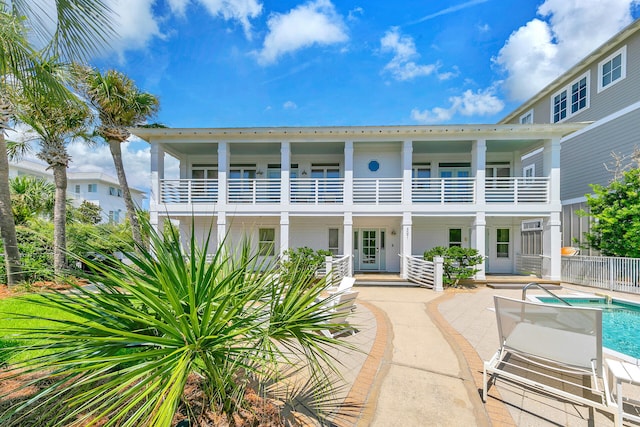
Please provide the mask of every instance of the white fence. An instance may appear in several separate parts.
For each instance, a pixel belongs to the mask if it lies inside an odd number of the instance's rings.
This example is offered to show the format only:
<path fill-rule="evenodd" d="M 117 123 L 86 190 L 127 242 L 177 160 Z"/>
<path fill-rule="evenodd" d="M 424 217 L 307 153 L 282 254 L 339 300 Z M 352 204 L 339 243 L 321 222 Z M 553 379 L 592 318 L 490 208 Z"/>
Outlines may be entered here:
<path fill-rule="evenodd" d="M 518 273 L 523 274 L 530 275 L 532 274 L 542 278 L 543 272 L 543 262 L 544 258 L 543 255 L 528 255 L 518 254 L 516 257 L 516 269 Z"/>
<path fill-rule="evenodd" d="M 485 186 L 485 198 L 487 203 L 548 203 L 549 197 L 549 185 L 550 181 L 548 177 L 511 177 L 507 178 L 487 178 Z"/>
<path fill-rule="evenodd" d="M 564 256 L 562 259 L 562 280 L 566 282 L 595 287 L 603 289 L 633 293 L 640 293 L 640 259 L 636 258 L 610 257 L 580 256 Z"/>
<path fill-rule="evenodd" d="M 290 184 L 290 199 L 291 203 L 309 203 L 313 204 L 336 203 L 343 203 L 344 191 L 344 180 L 340 178 L 325 178 L 321 179 L 307 178 L 292 178 Z"/>
<path fill-rule="evenodd" d="M 475 178 L 414 178 L 412 181 L 412 201 L 415 203 L 473 203 L 475 200 Z"/>
<path fill-rule="evenodd" d="M 193 179 L 161 179 L 160 183 L 161 203 L 214 203 L 218 201 L 218 180 Z"/>
<path fill-rule="evenodd" d="M 280 203 L 281 190 L 280 179 L 228 179 L 228 203 L 249 203 L 253 204 L 260 203 Z"/>
<path fill-rule="evenodd" d="M 359 178 L 353 178 L 353 202 L 359 204 L 379 204 L 400 203 L 402 200 L 402 178 L 377 179 Z"/>
<path fill-rule="evenodd" d="M 343 277 L 347 276 L 351 276 L 351 256 L 347 255 L 338 255 L 336 256 L 327 256 L 325 260 L 325 267 L 324 271 L 327 272 L 328 276 L 326 279 L 327 285 L 331 286 L 336 285 L 341 281 Z"/>
<path fill-rule="evenodd" d="M 438 257 L 434 257 L 434 262 L 427 261 L 419 256 L 406 256 L 407 278 L 410 281 L 429 288 L 439 291 L 443 291 L 443 259 Z"/>

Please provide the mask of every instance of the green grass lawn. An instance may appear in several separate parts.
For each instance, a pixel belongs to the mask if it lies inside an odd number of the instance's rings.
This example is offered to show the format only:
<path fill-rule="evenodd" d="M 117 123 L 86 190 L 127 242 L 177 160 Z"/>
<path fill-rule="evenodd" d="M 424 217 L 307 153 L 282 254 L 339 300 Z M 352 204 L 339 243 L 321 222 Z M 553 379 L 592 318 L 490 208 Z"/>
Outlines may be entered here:
<path fill-rule="evenodd" d="M 61 311 L 35 304 L 34 301 L 43 299 L 42 295 L 30 294 L 0 300 L 0 363 L 10 363 L 37 356 L 43 352 L 39 351 L 20 351 L 10 355 L 4 354 L 3 350 L 15 347 L 26 342 L 19 343 L 15 337 L 16 331 L 12 330 L 15 328 L 33 327 L 34 328 L 45 326 L 49 321 L 41 319 L 27 319 L 19 317 L 16 314 L 49 318 L 70 318 L 70 315 Z"/>

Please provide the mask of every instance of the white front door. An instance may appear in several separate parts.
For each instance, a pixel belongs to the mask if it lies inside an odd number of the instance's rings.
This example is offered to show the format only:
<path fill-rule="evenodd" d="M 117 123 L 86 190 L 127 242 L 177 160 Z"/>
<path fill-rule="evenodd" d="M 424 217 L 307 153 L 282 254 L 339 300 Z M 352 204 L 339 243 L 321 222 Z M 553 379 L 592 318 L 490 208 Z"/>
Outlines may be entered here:
<path fill-rule="evenodd" d="M 386 267 L 386 250 L 385 248 L 386 230 L 377 228 L 367 228 L 354 230 L 354 265 L 356 270 L 361 271 L 384 271 Z"/>
<path fill-rule="evenodd" d="M 514 273 L 514 267 L 513 229 L 510 227 L 487 227 L 487 234 L 486 245 L 488 260 L 486 268 L 488 273 Z"/>

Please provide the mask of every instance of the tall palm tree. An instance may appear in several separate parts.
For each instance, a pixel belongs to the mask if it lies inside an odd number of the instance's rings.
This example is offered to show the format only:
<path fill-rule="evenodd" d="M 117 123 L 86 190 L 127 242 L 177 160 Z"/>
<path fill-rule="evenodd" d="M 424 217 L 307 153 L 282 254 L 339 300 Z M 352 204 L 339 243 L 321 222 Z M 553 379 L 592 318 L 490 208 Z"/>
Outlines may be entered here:
<path fill-rule="evenodd" d="M 132 230 L 133 239 L 139 245 L 143 244 L 138 220 L 125 173 L 122 158 L 121 144 L 128 139 L 131 134 L 127 128 L 144 124 L 150 118 L 156 114 L 159 108 L 158 98 L 151 94 L 138 89 L 133 81 L 122 73 L 115 70 L 109 70 L 103 74 L 97 69 L 85 66 L 79 65 L 75 67 L 77 88 L 97 111 L 100 123 L 95 132 L 108 143 L 113 159 L 120 186 L 122 190 L 128 217 Z"/>
<path fill-rule="evenodd" d="M 67 170 L 70 159 L 67 149 L 67 144 L 75 138 L 82 138 L 86 136 L 92 116 L 88 106 L 72 95 L 61 99 L 42 95 L 36 96 L 27 96 L 22 92 L 17 92 L 15 97 L 16 113 L 17 119 L 26 124 L 36 133 L 40 148 L 37 157 L 46 162 L 53 171 L 55 189 L 53 221 L 54 225 L 54 271 L 56 276 L 60 276 L 66 267 L 66 204 Z M 56 69 L 63 71 L 60 64 L 52 63 L 50 67 L 52 71 Z"/>
<path fill-rule="evenodd" d="M 13 110 L 7 96 L 7 89 L 18 84 L 30 93 L 46 93 L 52 97 L 64 97 L 65 94 L 61 86 L 50 73 L 38 66 L 36 59 L 38 55 L 34 46 L 42 46 L 42 52 L 47 55 L 58 53 L 64 59 L 82 59 L 104 46 L 109 39 L 113 38 L 112 23 L 113 13 L 103 0 L 57 0 L 49 1 L 55 9 L 56 14 L 52 16 L 51 9 L 43 6 L 42 2 L 30 0 L 0 0 L 0 232 L 3 240 L 8 285 L 16 285 L 21 279 L 20 259 L 10 199 L 7 150 L 5 132 L 9 125 Z"/>

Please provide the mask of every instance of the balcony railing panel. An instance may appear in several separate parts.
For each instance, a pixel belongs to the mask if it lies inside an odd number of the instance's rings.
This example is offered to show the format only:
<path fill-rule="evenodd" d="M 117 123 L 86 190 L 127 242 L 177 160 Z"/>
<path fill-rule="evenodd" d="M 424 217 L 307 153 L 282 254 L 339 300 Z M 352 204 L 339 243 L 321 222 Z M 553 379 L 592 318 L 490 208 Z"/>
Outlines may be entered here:
<path fill-rule="evenodd" d="M 216 203 L 218 200 L 218 181 L 207 179 L 162 179 L 160 181 L 161 203 Z"/>
<path fill-rule="evenodd" d="M 368 178 L 355 178 L 353 181 L 353 202 L 357 204 L 383 204 L 400 203 L 402 200 L 402 178 L 396 178 L 374 179 Z"/>
<path fill-rule="evenodd" d="M 412 181 L 412 199 L 414 203 L 473 203 L 475 200 L 475 178 L 414 178 Z"/>
<path fill-rule="evenodd" d="M 292 178 L 290 184 L 290 199 L 291 203 L 327 204 L 343 203 L 344 195 L 344 180 L 340 178 Z"/>
<path fill-rule="evenodd" d="M 228 179 L 228 203 L 235 204 L 249 204 L 272 203 L 280 203 L 281 193 L 281 183 L 280 179 Z"/>
<path fill-rule="evenodd" d="M 509 178 L 490 178 L 486 179 L 485 188 L 486 203 L 548 203 L 549 197 L 549 178 L 545 177 L 513 177 Z"/>

